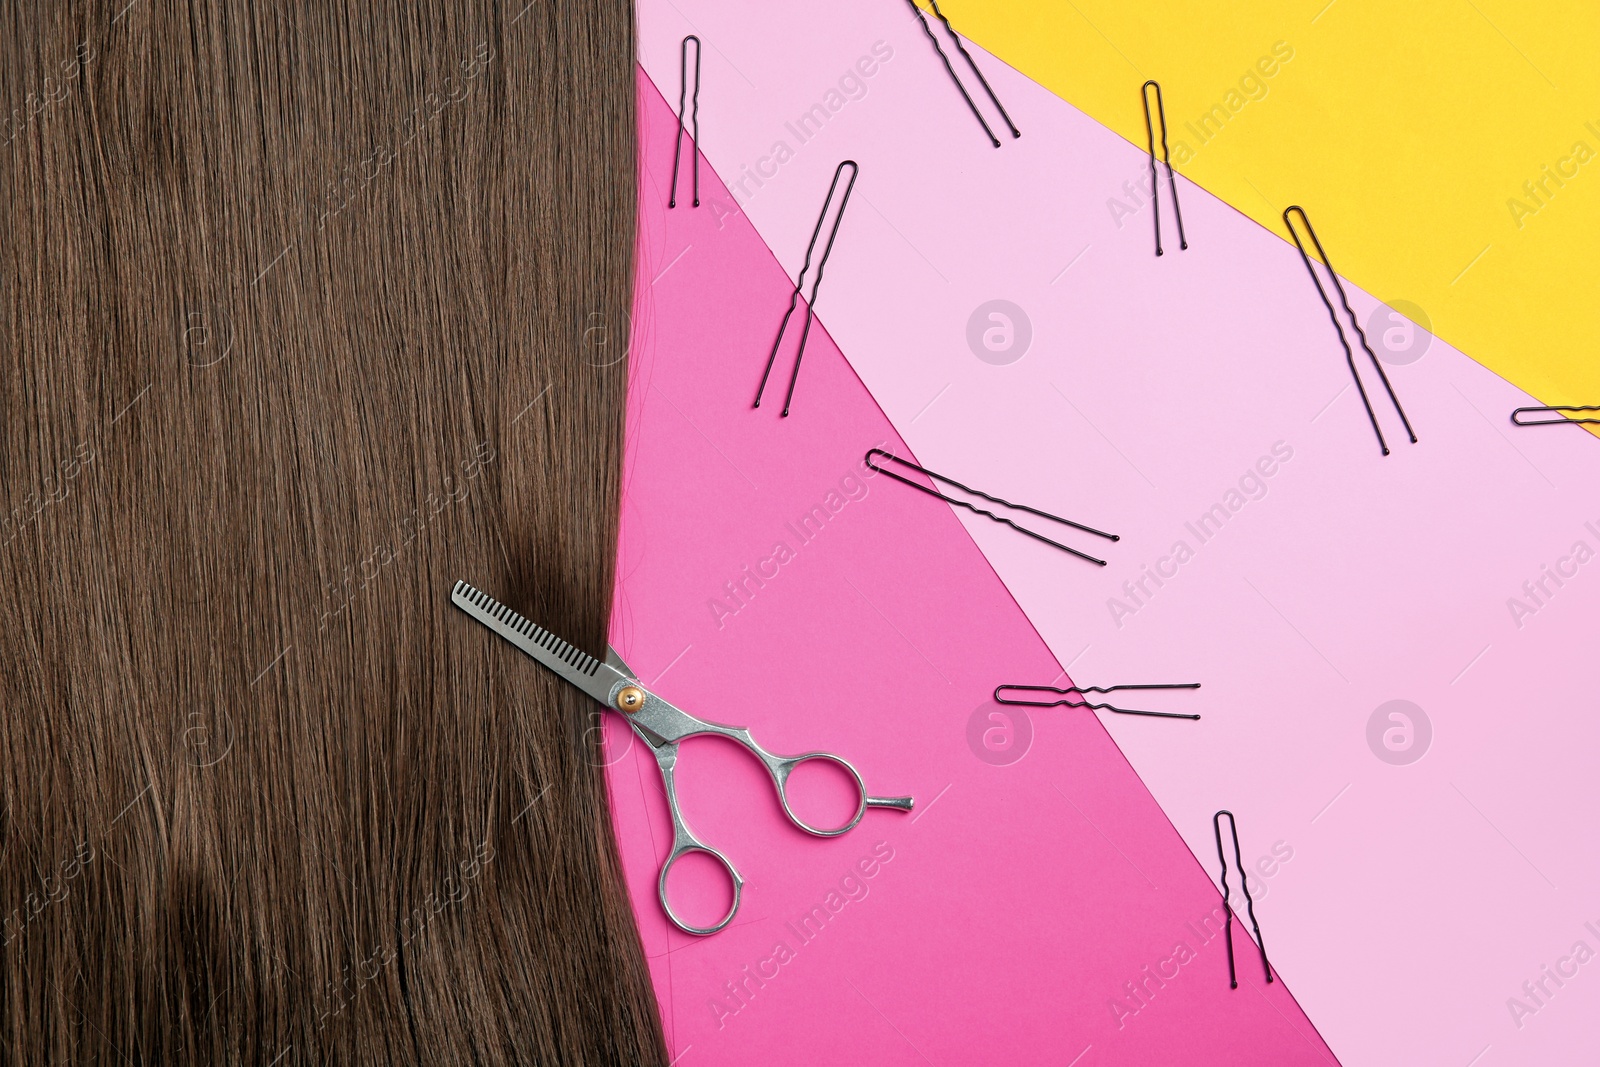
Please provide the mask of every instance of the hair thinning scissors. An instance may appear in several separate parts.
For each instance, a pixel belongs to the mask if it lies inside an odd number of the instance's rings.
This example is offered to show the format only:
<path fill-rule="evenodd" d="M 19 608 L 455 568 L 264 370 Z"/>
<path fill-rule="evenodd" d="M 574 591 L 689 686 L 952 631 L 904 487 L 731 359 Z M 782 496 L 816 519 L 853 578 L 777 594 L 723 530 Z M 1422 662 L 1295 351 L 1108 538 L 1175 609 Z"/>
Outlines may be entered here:
<path fill-rule="evenodd" d="M 613 649 L 603 663 L 550 633 L 466 582 L 458 581 L 452 593 L 452 602 L 526 654 L 610 709 L 622 714 L 637 735 L 651 751 L 659 767 L 673 825 L 673 844 L 658 877 L 658 897 L 666 917 L 682 931 L 696 935 L 712 935 L 728 925 L 739 909 L 743 878 L 724 854 L 696 837 L 682 817 L 674 779 L 679 742 L 695 735 L 716 735 L 736 742 L 762 762 L 773 781 L 783 813 L 798 828 L 819 838 L 842 835 L 857 826 L 870 806 L 909 812 L 913 797 L 870 797 L 858 770 L 838 754 L 816 751 L 788 757 L 772 754 L 755 742 L 747 729 L 708 722 L 689 715 L 641 685 Z M 676 915 L 667 896 L 667 876 L 678 859 L 695 851 L 710 856 L 726 870 L 732 883 L 732 902 L 726 914 L 711 927 L 697 927 Z M 789 778 L 800 764 L 815 760 L 830 762 L 846 771 L 857 793 L 857 806 L 849 820 L 832 828 L 810 824 L 790 806 Z"/>

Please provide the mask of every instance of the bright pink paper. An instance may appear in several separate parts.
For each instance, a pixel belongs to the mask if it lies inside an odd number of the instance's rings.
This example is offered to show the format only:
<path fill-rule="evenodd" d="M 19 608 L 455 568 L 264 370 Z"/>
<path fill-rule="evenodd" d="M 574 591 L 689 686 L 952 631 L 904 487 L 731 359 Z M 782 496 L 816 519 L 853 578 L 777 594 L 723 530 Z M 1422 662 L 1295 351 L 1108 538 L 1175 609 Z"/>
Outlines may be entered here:
<path fill-rule="evenodd" d="M 745 185 L 714 211 L 744 211 L 793 273 L 836 160 L 856 157 L 863 173 L 819 302 L 831 334 L 924 464 L 985 488 L 1122 534 L 1119 544 L 1068 538 L 1112 561 L 1100 570 L 970 514 L 959 516 L 1058 657 L 1082 683 L 1201 680 L 1206 688 L 1156 705 L 1200 710 L 1200 724 L 1104 717 L 1106 727 L 1214 879 L 1213 811 L 1236 811 L 1247 862 L 1273 871 L 1259 914 L 1274 963 L 1343 1062 L 1354 1065 L 1581 1063 L 1600 1032 L 1600 917 L 1599 720 L 1592 678 L 1600 568 L 1600 447 L 1580 430 L 1511 428 L 1508 413 L 1531 399 L 1442 342 L 1390 374 L 1422 441 L 1409 445 L 1369 365 L 1365 377 L 1395 454 L 1382 459 L 1327 315 L 1293 248 L 1179 178 L 1190 250 L 1177 251 L 1170 202 L 1162 203 L 1168 255 L 1153 257 L 1145 154 L 969 44 L 1024 136 L 990 148 L 904 2 L 753 6 L 722 0 L 641 0 L 642 62 L 669 94 L 678 86 L 678 38 L 692 30 L 707 43 L 700 117 L 708 158 Z M 982 362 L 968 345 L 968 317 L 995 297 L 1021 305 L 1032 322 L 1032 347 L 1010 366 Z M 1419 704 L 1433 722 L 1431 749 L 1408 767 L 1383 763 L 1367 743 L 1367 721 L 1392 699 Z M 1062 760 L 1087 754 L 1077 742 L 1003 772 L 1032 802 L 1083 781 Z M 883 507 L 920 509 L 884 533 L 883 552 L 903 559 L 937 532 L 926 499 L 887 485 Z M 1004 868 L 1039 835 L 1007 823 L 993 827 L 986 866 Z M 1249 1000 L 1223 999 L 1174 1063 L 1207 1059 L 1212 1033 Z M 1105 1038 L 1082 1062 L 1162 1062 Z M 1039 715 L 1041 740 L 1090 726 L 1080 713 Z M 956 625 L 971 597 L 949 595 L 921 623 Z M 840 78 L 881 41 L 892 55 L 856 84 Z M 1128 938 L 1165 939 L 1161 924 L 1119 910 Z M 821 130 L 801 139 L 792 124 L 819 102 L 829 109 Z M 1180 540 L 1194 554 L 1158 585 L 1143 568 L 1167 568 Z M 1214 504 L 1228 508 L 1220 533 L 1188 530 Z M 1015 991 L 995 1002 L 1001 1018 L 1033 1017 Z M 730 374 L 765 352 L 756 330 L 749 351 L 724 356 Z M 1056 1008 L 1053 1063 L 1075 1056 Z M 1376 301 L 1346 285 L 1364 325 Z M 1260 194 L 1282 208 L 1295 190 L 1264 188 Z M 1007 680 L 1050 681 L 1049 665 Z M 1319 232 L 1336 264 L 1342 235 Z M 1128 69 L 1129 112 L 1144 74 Z M 1118 1040 L 1163 1010 L 1159 999 Z M 1294 850 L 1289 862 L 1272 861 L 1275 842 Z M 1241 952 L 1241 975 L 1256 981 L 1252 958 Z M 1132 801 L 1099 809 L 1142 813 Z M 929 863 L 961 862 L 954 848 Z M 997 637 L 987 618 L 972 634 Z"/>
<path fill-rule="evenodd" d="M 676 118 L 642 79 L 642 252 L 634 340 L 615 644 L 642 679 L 693 714 L 742 726 L 777 753 L 828 749 L 856 762 L 873 793 L 915 795 L 913 815 L 873 810 L 853 832 L 832 840 L 810 838 L 786 824 L 760 766 L 733 745 L 705 738 L 685 743 L 678 773 L 684 811 L 695 831 L 726 852 L 748 880 L 736 924 L 709 939 L 686 936 L 667 926 L 656 903 L 656 876 L 671 836 L 655 764 L 614 715 L 606 718 L 616 760 L 609 774 L 624 863 L 674 1053 L 682 1064 L 1329 1063 L 1328 1053 L 1281 983 L 1264 986 L 1249 935 L 1236 928 L 1241 988 L 1229 991 L 1222 942 L 1212 935 L 1217 893 L 1098 722 L 1084 712 L 1055 709 L 1033 714 L 1031 749 L 1008 767 L 981 762 L 968 743 L 968 721 L 999 682 L 1057 679 L 1061 669 L 947 507 L 875 475 L 852 500 L 840 487 L 870 447 L 905 448 L 823 328 L 814 326 L 791 418 L 779 419 L 780 402 L 749 405 L 792 284 L 744 218 L 688 208 L 687 145 L 677 210 L 666 211 Z M 794 554 L 729 617 L 707 606 L 781 542 Z M 842 504 L 807 544 L 789 527 L 834 490 Z M 792 925 L 833 892 L 842 906 L 805 942 Z M 881 860 L 850 901 L 840 883 L 876 851 Z M 774 372 L 778 399 L 787 385 L 798 321 Z M 702 160 L 702 199 L 728 196 Z M 1194 956 L 1151 979 L 1181 942 Z M 793 958 L 769 964 L 780 941 Z M 1144 1000 L 1129 999 L 1129 983 L 1143 983 Z"/>

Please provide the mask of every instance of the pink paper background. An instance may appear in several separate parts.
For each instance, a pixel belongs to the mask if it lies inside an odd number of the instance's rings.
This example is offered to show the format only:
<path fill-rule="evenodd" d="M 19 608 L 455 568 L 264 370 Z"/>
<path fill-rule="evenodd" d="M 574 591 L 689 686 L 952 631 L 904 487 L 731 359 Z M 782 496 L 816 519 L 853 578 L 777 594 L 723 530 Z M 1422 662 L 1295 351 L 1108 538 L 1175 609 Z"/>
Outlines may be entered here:
<path fill-rule="evenodd" d="M 1260 917 L 1275 962 L 1335 1051 L 1349 1065 L 1581 1063 L 1600 1036 L 1600 978 L 1548 982 L 1536 1014 L 1514 1020 L 1507 1003 L 1582 942 L 1600 950 L 1600 887 L 1596 699 L 1586 675 L 1600 631 L 1593 614 L 1600 563 L 1589 562 L 1519 628 L 1507 602 L 1581 541 L 1599 549 L 1600 449 L 1581 431 L 1512 429 L 1506 415 L 1529 398 L 1442 342 L 1390 373 L 1422 440 L 1409 446 L 1380 391 L 1373 397 L 1396 454 L 1381 459 L 1327 316 L 1293 248 L 1179 178 L 1190 250 L 1152 257 L 1149 207 L 1119 220 L 1110 207 L 1148 174 L 1145 154 L 969 44 L 1024 136 L 991 149 L 903 3 L 748 6 L 721 0 L 641 0 L 642 64 L 676 98 L 679 37 L 695 31 L 706 41 L 701 146 L 744 190 L 712 210 L 745 212 L 793 275 L 835 162 L 856 157 L 863 173 L 821 296 L 821 315 L 866 385 L 923 463 L 991 491 L 1122 533 L 1102 571 L 965 513 L 959 517 L 1059 659 L 1083 682 L 1202 680 L 1199 725 L 1107 718 L 1104 724 L 1213 878 L 1212 811 L 1235 810 L 1248 859 L 1283 840 L 1296 854 L 1277 870 Z M 1397 698 L 1418 703 L 1433 720 L 1433 746 L 1417 764 L 1391 767 L 1367 748 L 1366 725 L 1377 706 Z M 965 339 L 969 315 L 994 297 L 1020 304 L 1033 324 L 1030 351 L 1008 367 L 980 362 Z M 1184 530 L 1280 440 L 1295 454 L 1205 546 Z M 1106 604 L 1185 537 L 1197 556 L 1118 628 Z M 791 127 L 881 41 L 893 55 L 803 143 Z M 900 554 L 934 528 L 926 507 L 883 539 Z M 1035 753 L 1010 771 L 1046 772 L 1040 784 L 1072 785 L 1074 775 Z M 996 850 L 1023 848 L 1031 834 L 996 825 Z M 1377 301 L 1346 283 L 1363 323 Z M 1040 721 L 1042 740 L 1086 720 Z M 1138 77 L 1129 69 L 1128 108 L 1138 108 Z M 1337 263 L 1340 234 L 1319 233 Z"/>
<path fill-rule="evenodd" d="M 776 403 L 752 412 L 749 403 L 792 283 L 744 218 L 665 205 L 676 121 L 660 96 L 642 80 L 641 266 L 634 336 L 620 569 L 613 642 L 644 681 L 693 714 L 743 726 L 778 753 L 827 748 L 856 762 L 873 793 L 915 795 L 913 815 L 875 811 L 843 838 L 814 840 L 784 823 L 762 770 L 737 747 L 707 738 L 685 743 L 679 776 L 684 811 L 698 834 L 726 851 L 748 880 L 736 924 L 708 939 L 670 929 L 656 905 L 655 876 L 671 835 L 654 763 L 610 715 L 611 787 L 624 865 L 678 1063 L 1329 1063 L 1331 1058 L 1281 982 L 1264 987 L 1248 935 L 1236 928 L 1241 988 L 1229 991 L 1222 945 L 1190 930 L 1218 905 L 1213 887 L 1100 724 L 1084 712 L 1056 709 L 1033 714 L 1031 749 L 1009 767 L 980 762 L 968 744 L 968 721 L 999 682 L 1059 678 L 1059 666 L 947 506 L 877 476 L 720 628 L 707 602 L 781 541 L 799 542 L 784 525 L 822 501 L 873 445 L 905 448 L 825 330 L 814 327 L 792 417 L 780 420 Z M 894 856 L 804 945 L 785 924 L 821 903 L 881 841 Z M 1182 941 L 1197 954 L 1120 1025 L 1108 1003 Z M 781 939 L 794 954 L 733 1013 L 726 986 L 770 957 Z M 727 197 L 710 166 L 702 160 L 702 198 Z M 796 329 L 773 376 L 786 387 Z M 1182 732 L 1195 723 L 1159 723 L 1160 730 Z M 804 242 L 810 222 L 785 237 Z M 827 186 L 813 188 L 812 216 Z"/>

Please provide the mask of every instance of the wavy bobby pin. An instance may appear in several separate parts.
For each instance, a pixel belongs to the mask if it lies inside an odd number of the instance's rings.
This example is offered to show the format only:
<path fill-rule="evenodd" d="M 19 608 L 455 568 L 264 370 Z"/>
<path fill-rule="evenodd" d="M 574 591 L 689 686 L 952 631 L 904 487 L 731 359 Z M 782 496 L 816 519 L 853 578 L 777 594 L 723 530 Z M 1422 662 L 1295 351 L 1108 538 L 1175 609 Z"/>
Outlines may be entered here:
<path fill-rule="evenodd" d="M 1002 143 L 994 134 L 952 66 L 921 10 L 914 0 L 906 0 L 921 24 L 924 32 L 934 47 L 948 74 L 994 147 L 999 148 Z M 939 8 L 936 0 L 929 0 L 933 11 L 943 25 L 947 33 L 1009 128 L 1013 138 L 1020 138 L 1020 133 L 966 48 L 951 24 Z"/>
<path fill-rule="evenodd" d="M 1600 424 L 1600 418 L 1568 418 L 1560 413 L 1600 412 L 1600 406 L 1532 406 L 1515 409 L 1511 415 L 1511 421 L 1514 425 L 1526 427 L 1530 426 Z M 1519 420 L 1518 416 L 1525 414 L 1547 414 L 1555 417 L 1529 420 L 1525 419 Z"/>
<path fill-rule="evenodd" d="M 873 463 L 874 454 L 904 466 L 934 481 L 942 482 L 1001 506 L 1018 510 L 1112 541 L 1119 541 L 1120 537 L 1026 505 L 1014 503 L 973 488 L 957 481 L 895 456 L 880 448 L 873 448 L 866 453 L 865 462 L 873 470 L 920 491 L 951 504 L 966 508 L 1070 554 L 1104 567 L 1107 561 L 1089 555 L 1022 526 L 1009 519 L 974 505 L 970 502 L 946 495 Z"/>
<path fill-rule="evenodd" d="M 692 206 L 700 206 L 698 191 L 698 100 L 700 89 L 701 43 L 698 37 L 692 34 L 683 38 L 680 48 L 680 102 L 678 111 L 679 125 L 675 146 L 671 191 L 667 207 L 676 208 L 676 191 L 682 142 L 684 133 L 684 103 L 688 91 L 687 64 L 687 54 L 689 42 L 695 42 L 694 83 L 691 120 L 692 126 L 691 142 L 693 175 L 692 180 L 693 197 Z"/>
<path fill-rule="evenodd" d="M 1418 439 L 1376 355 L 1370 347 L 1346 295 L 1338 275 L 1332 266 L 1303 208 L 1292 204 L 1283 213 L 1282 217 L 1335 327 L 1347 357 L 1347 362 L 1384 455 L 1389 455 L 1390 451 L 1371 405 L 1368 395 L 1356 366 L 1352 350 L 1336 312 L 1290 217 L 1292 212 L 1298 214 L 1340 297 L 1340 301 L 1359 339 L 1404 425 L 1411 443 L 1416 443 Z"/>
<path fill-rule="evenodd" d="M 1149 88 L 1154 87 L 1161 132 L 1161 145 L 1180 242 L 1180 250 L 1187 249 L 1174 174 L 1167 139 L 1167 131 L 1161 87 L 1154 79 L 1145 82 L 1141 88 L 1149 148 L 1151 183 L 1151 201 L 1154 212 L 1155 234 L 1155 255 L 1159 257 L 1163 254 L 1159 216 L 1159 191 L 1156 167 L 1155 140 L 1149 104 Z"/>
<path fill-rule="evenodd" d="M 1067 699 L 1074 695 L 1085 697 L 1090 693 L 1108 694 L 1115 691 L 1136 690 L 1199 689 L 1201 683 L 1163 683 L 1159 684 L 1125 684 L 1106 687 L 1085 687 L 1071 686 L 1066 688 L 1030 685 L 1000 685 L 994 690 L 993 698 L 999 704 L 1041 707 L 1063 706 L 1111 711 L 1118 714 L 1196 720 L 1202 717 L 1198 714 L 1185 714 L 1120 708 L 1108 703 L 1091 703 L 1086 700 Z M 1042 699 L 1012 698 L 1001 696 L 1003 692 L 1052 694 L 1063 698 L 1051 700 Z"/>
<path fill-rule="evenodd" d="M 1273 982 L 1272 970 L 1266 954 L 1260 929 L 1253 910 L 1253 899 L 1250 894 L 1242 861 L 1234 816 L 1230 811 L 1223 809 L 1214 814 L 1213 823 L 1219 859 L 1222 865 L 1221 876 L 1221 892 L 1226 915 L 1225 939 L 1231 988 L 1237 989 L 1238 984 L 1236 974 L 1232 938 L 1232 923 L 1234 913 L 1230 903 L 1227 876 L 1228 867 L 1220 829 L 1220 818 L 1226 814 L 1229 820 L 1236 866 L 1240 875 L 1241 887 L 1247 900 L 1247 910 L 1255 935 L 1267 982 Z"/>
<path fill-rule="evenodd" d="M 796 308 L 815 247 L 841 176 L 846 167 L 851 168 L 851 175 L 841 199 L 839 208 L 817 269 L 810 296 L 806 303 L 805 321 L 785 402 L 781 415 L 788 417 L 813 318 L 814 309 L 825 268 L 836 238 L 854 185 L 859 173 L 859 166 L 854 160 L 844 160 L 837 167 L 808 246 L 804 262 L 786 311 L 781 321 L 753 406 L 759 408 L 764 391 L 789 321 Z"/>

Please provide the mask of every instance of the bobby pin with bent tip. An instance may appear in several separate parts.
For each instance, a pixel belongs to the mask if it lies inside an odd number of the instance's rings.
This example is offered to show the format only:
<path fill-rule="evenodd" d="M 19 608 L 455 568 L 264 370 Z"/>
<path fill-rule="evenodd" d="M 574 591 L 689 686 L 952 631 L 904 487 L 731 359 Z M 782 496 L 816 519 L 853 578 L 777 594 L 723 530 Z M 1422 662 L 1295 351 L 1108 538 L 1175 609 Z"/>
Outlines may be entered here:
<path fill-rule="evenodd" d="M 950 78 L 953 82 L 994 147 L 999 149 L 1001 142 L 994 134 L 949 61 L 947 56 L 915 0 L 906 0 L 920 23 L 925 34 L 935 49 Z M 940 13 L 935 5 L 935 12 L 977 76 L 997 108 L 1006 119 L 1014 137 L 1020 137 L 1020 133 L 1015 127 L 967 52 L 947 19 Z"/>
<path fill-rule="evenodd" d="M 1600 406 L 1532 406 L 1515 409 L 1511 415 L 1511 422 L 1515 425 L 1524 427 L 1554 425 L 1600 424 L 1600 418 L 1569 418 L 1558 414 L 1565 412 L 1600 412 Z M 1549 414 L 1556 417 L 1543 419 L 1519 420 L 1518 416 L 1525 413 L 1538 414 Z"/>
<path fill-rule="evenodd" d="M 1154 87 L 1161 132 L 1161 144 L 1180 242 L 1180 250 L 1186 250 L 1187 246 L 1167 139 L 1167 125 L 1165 120 L 1161 86 L 1153 79 L 1145 82 L 1141 88 L 1141 96 L 1143 101 L 1149 148 L 1150 170 L 1152 180 L 1151 201 L 1154 212 L 1155 234 L 1155 256 L 1163 255 L 1159 216 L 1159 191 L 1156 167 L 1155 138 L 1149 105 L 1149 88 Z"/>
<path fill-rule="evenodd" d="M 694 71 L 694 86 L 692 102 L 692 125 L 691 146 L 693 157 L 692 164 L 693 206 L 700 206 L 698 190 L 698 96 L 700 91 L 701 43 L 698 37 L 691 34 L 682 39 L 680 51 L 680 103 L 678 111 L 679 125 L 675 148 L 671 190 L 668 207 L 676 208 L 676 189 L 684 127 L 684 105 L 687 92 L 687 51 L 690 40 L 695 43 L 696 60 Z"/>
<path fill-rule="evenodd" d="M 1242 861 L 1234 816 L 1226 809 L 1215 812 L 1213 821 L 1219 859 L 1222 865 L 1221 876 L 1221 892 L 1226 915 L 1226 935 L 1225 939 L 1231 988 L 1236 989 L 1238 985 L 1236 974 L 1231 931 L 1234 912 L 1229 901 L 1229 890 L 1227 880 L 1228 864 L 1224 853 L 1220 827 L 1220 818 L 1225 815 L 1229 818 L 1235 856 L 1235 864 L 1239 871 L 1242 888 L 1246 897 L 1248 914 L 1253 927 L 1267 983 L 1273 982 L 1272 970 L 1267 957 L 1261 932 L 1253 910 L 1253 899 L 1250 894 Z"/>
<path fill-rule="evenodd" d="M 796 308 L 816 244 L 842 173 L 847 166 L 851 169 L 851 175 L 844 192 L 829 238 L 819 262 L 810 297 L 807 301 L 805 321 L 785 402 L 781 415 L 788 417 L 813 318 L 814 309 L 825 268 L 836 238 L 854 185 L 859 174 L 859 166 L 854 160 L 844 160 L 837 167 L 806 252 L 806 256 L 787 309 L 781 321 L 753 406 L 758 409 L 788 323 Z"/>
<path fill-rule="evenodd" d="M 1014 139 L 1020 138 L 1020 133 L 988 82 L 965 47 L 961 37 L 954 29 L 947 17 L 943 15 L 936 0 L 929 0 L 933 12 L 943 25 L 947 33 L 965 60 L 969 68 L 979 81 L 991 101 L 1004 119 Z"/>
<path fill-rule="evenodd" d="M 1328 312 L 1347 356 L 1347 362 L 1384 455 L 1388 456 L 1390 452 L 1355 364 L 1353 353 L 1332 303 L 1329 299 L 1290 217 L 1291 213 L 1298 213 L 1339 295 L 1343 307 L 1405 427 L 1411 443 L 1416 443 L 1418 439 L 1376 355 L 1370 347 L 1345 293 L 1338 275 L 1332 266 L 1303 208 L 1297 205 L 1292 205 L 1284 210 L 1282 217 Z"/>
<path fill-rule="evenodd" d="M 967 501 L 948 496 L 940 492 L 873 463 L 873 456 L 877 455 L 911 469 L 932 480 L 942 482 L 999 505 L 1029 513 L 1111 541 L 1120 541 L 1120 536 L 1099 530 L 1026 505 L 1014 503 L 973 488 L 896 456 L 880 448 L 873 448 L 866 453 L 865 462 L 872 470 L 953 505 L 961 506 L 1014 529 L 1028 536 L 1100 566 L 1106 566 L 1106 561 L 1086 554 L 1024 527 L 1009 519 L 974 505 Z"/>
<path fill-rule="evenodd" d="M 1083 687 L 1073 686 L 1066 688 L 1032 685 L 1000 685 L 994 690 L 993 698 L 999 704 L 1044 707 L 1062 706 L 1110 711 L 1118 714 L 1196 720 L 1202 717 L 1198 714 L 1185 714 L 1120 708 L 1108 703 L 1091 703 L 1086 700 L 1066 699 L 1073 695 L 1085 697 L 1090 693 L 1108 694 L 1119 690 L 1146 690 L 1199 689 L 1201 683 L 1164 683 L 1160 684 L 1125 684 L 1106 687 Z M 1002 691 L 1054 694 L 1063 698 L 1054 700 L 1034 699 L 1013 699 L 1002 696 Z"/>

